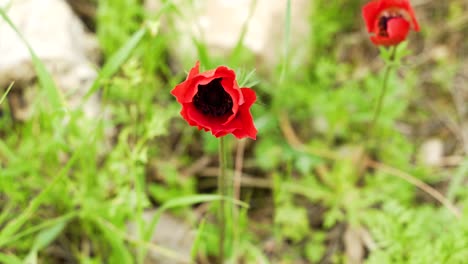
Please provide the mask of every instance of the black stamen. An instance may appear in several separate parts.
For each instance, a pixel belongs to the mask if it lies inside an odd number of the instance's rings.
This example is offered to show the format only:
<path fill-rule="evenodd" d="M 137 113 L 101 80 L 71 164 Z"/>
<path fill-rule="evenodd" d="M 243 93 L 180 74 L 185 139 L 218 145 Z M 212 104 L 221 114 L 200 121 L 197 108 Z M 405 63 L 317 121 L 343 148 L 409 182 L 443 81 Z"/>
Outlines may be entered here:
<path fill-rule="evenodd" d="M 203 114 L 218 117 L 225 115 L 231 112 L 233 104 L 231 96 L 226 92 L 221 84 L 222 78 L 218 78 L 205 85 L 198 85 L 198 91 L 193 99 L 193 103 L 197 109 L 201 111 Z"/>

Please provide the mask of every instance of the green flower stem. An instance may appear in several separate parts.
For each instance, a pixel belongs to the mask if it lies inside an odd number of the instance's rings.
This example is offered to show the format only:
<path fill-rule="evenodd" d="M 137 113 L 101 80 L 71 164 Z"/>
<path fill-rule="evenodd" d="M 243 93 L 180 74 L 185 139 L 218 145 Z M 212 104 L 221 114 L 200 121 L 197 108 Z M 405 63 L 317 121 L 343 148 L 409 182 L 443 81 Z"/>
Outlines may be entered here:
<path fill-rule="evenodd" d="M 220 137 L 219 142 L 219 167 L 218 188 L 218 192 L 221 197 L 219 209 L 218 213 L 219 213 L 218 219 L 219 231 L 219 257 L 220 263 L 223 263 L 225 258 L 224 253 L 225 236 L 226 230 L 225 208 L 226 186 L 227 177 L 226 176 L 226 158 L 225 141 L 224 137 Z"/>
<path fill-rule="evenodd" d="M 381 113 L 388 85 L 389 76 L 391 71 L 394 66 L 393 63 L 395 59 L 396 49 L 397 46 L 392 46 L 391 48 L 390 63 L 387 64 L 386 67 L 384 74 L 381 92 L 378 98 L 376 110 L 375 110 L 373 118 L 370 124 L 369 130 L 370 136 L 371 139 L 373 135 L 373 131 L 376 126 Z"/>

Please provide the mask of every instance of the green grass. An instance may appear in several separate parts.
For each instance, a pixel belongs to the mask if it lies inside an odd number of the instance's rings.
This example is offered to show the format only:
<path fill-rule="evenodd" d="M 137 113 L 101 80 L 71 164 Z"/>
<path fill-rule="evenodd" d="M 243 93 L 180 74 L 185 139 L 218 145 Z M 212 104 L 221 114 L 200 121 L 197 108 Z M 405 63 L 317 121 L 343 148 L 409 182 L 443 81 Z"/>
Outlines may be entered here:
<path fill-rule="evenodd" d="M 290 6 L 294 1 L 285 2 L 286 19 L 281 55 L 269 74 L 255 73 L 255 56 L 242 45 L 243 33 L 229 56 L 215 57 L 203 41 L 192 38 L 204 70 L 223 64 L 237 70 L 240 84 L 255 88 L 259 99 L 252 110 L 259 133 L 257 141 L 248 143 L 244 158 L 244 171 L 255 179 L 243 187 L 242 201 L 228 201 L 236 205 L 238 217 L 230 223 L 229 235 L 234 244 L 227 253 L 232 263 L 343 263 L 348 259 L 342 240 L 346 228 L 362 228 L 368 232 L 373 244 L 364 261 L 370 263 L 464 263 L 468 257 L 468 194 L 467 190 L 468 158 L 462 154 L 458 140 L 448 155 L 460 155 L 462 160 L 451 167 L 428 167 L 417 160 L 419 145 L 429 136 L 401 132 L 400 126 L 416 128 L 435 120 L 427 104 L 425 93 L 432 92 L 449 108 L 454 109 L 453 102 L 447 96 L 461 67 L 456 58 L 448 57 L 423 65 L 413 62 L 421 56 L 418 42 L 435 41 L 436 29 L 423 25 L 423 33 L 412 33 L 412 41 L 398 49 L 399 69 L 390 73 L 388 90 L 379 121 L 374 129 L 382 142 L 375 153 L 368 153 L 370 158 L 411 175 L 438 190 L 462 212 L 459 218 L 419 188 L 391 171 L 377 168 L 360 170 L 359 155 L 367 144 L 369 123 L 372 119 L 384 72 L 384 60 L 377 58 L 380 52 L 385 59 L 385 51 L 370 46 L 368 39 L 353 43 L 353 36 L 362 30 L 359 1 L 334 1 L 316 0 L 311 8 L 311 37 L 302 44 L 309 50 L 299 65 L 292 63 Z M 43 64 L 28 45 L 38 77 L 38 95 L 33 103 L 32 117 L 24 122 L 13 121 L 8 97 L 17 88 L 14 83 L 4 89 L 0 97 L 0 240 L 0 263 L 62 263 L 57 248 L 78 263 L 142 263 L 148 250 L 182 262 L 212 263 L 218 249 L 217 227 L 214 220 L 219 196 L 215 195 L 213 181 L 203 169 L 191 176 L 183 173 L 202 157 L 209 158 L 208 168 L 216 166 L 216 139 L 187 125 L 179 115 L 180 108 L 169 91 L 183 79 L 195 62 L 185 57 L 177 69 L 168 54 L 179 32 L 160 30 L 161 18 L 182 19 L 177 6 L 165 0 L 158 14 L 147 14 L 137 0 L 100 0 L 96 20 L 98 38 L 103 51 L 104 63 L 87 95 L 99 94 L 106 112 L 93 119 L 86 118 L 81 108 L 70 110 Z M 197 233 L 189 259 L 170 249 L 149 242 L 159 216 L 167 211 L 180 218 Z M 448 13 L 453 21 L 462 16 L 460 1 L 454 1 Z M 227 163 L 232 167 L 237 144 L 233 137 L 227 137 L 227 147 L 233 149 Z M 144 222 L 142 215 L 147 209 L 157 212 L 151 222 Z M 125 229 L 128 222 L 136 223 L 136 234 L 129 235 Z M 429 92 L 421 76 L 433 75 Z M 432 133 L 450 143 L 445 130 Z M 4 12 L 0 10 L 6 26 L 14 27 Z M 356 57 L 343 59 L 343 50 L 349 50 Z M 300 145 L 287 133 L 291 128 Z M 443 18 L 434 22 L 443 27 Z M 463 27 L 456 32 L 463 34 Z"/>

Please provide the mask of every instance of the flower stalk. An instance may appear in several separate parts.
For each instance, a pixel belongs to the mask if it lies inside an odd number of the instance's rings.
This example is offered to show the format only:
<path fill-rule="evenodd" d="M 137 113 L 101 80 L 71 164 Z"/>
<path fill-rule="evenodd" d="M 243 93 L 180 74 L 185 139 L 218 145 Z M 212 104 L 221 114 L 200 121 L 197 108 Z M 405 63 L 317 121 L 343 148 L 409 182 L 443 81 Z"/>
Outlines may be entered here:
<path fill-rule="evenodd" d="M 227 194 L 226 181 L 227 181 L 226 170 L 226 156 L 225 141 L 224 137 L 219 137 L 219 146 L 218 150 L 219 158 L 219 168 L 218 187 L 218 191 L 221 198 L 219 207 L 218 212 L 219 239 L 219 258 L 221 264 L 224 260 L 224 249 L 226 233 L 226 213 L 225 198 Z"/>
<path fill-rule="evenodd" d="M 369 132 L 371 136 L 372 136 L 374 128 L 375 128 L 379 118 L 382 111 L 384 100 L 387 90 L 390 73 L 393 67 L 393 62 L 395 61 L 396 49 L 397 46 L 392 46 L 391 49 L 391 54 L 389 60 L 389 61 L 386 66 L 383 79 L 382 88 L 380 94 L 378 98 L 376 109 L 373 116 L 372 120 L 370 124 Z"/>
<path fill-rule="evenodd" d="M 180 114 L 187 122 L 191 126 L 197 127 L 198 129 L 211 132 L 214 137 L 219 138 L 219 166 L 218 191 L 220 198 L 218 213 L 219 239 L 219 262 L 223 263 L 225 259 L 225 247 L 227 238 L 231 243 L 231 233 L 233 210 L 232 204 L 226 204 L 227 198 L 232 199 L 233 191 L 229 189 L 228 178 L 226 172 L 226 149 L 224 136 L 231 134 L 239 139 L 246 138 L 256 139 L 257 132 L 250 109 L 256 100 L 256 94 L 253 89 L 246 87 L 239 87 L 236 78 L 235 72 L 231 69 L 225 66 L 219 66 L 214 69 L 200 72 L 200 63 L 196 62 L 195 66 L 191 69 L 185 81 L 175 86 L 171 93 L 175 97 L 182 107 Z"/>

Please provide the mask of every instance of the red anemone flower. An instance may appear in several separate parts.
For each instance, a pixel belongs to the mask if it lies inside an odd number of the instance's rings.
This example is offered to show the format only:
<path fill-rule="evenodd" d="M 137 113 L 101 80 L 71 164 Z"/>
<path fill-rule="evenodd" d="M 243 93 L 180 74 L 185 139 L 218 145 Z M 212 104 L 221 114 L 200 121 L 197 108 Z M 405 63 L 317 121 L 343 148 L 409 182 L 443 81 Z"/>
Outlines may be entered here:
<path fill-rule="evenodd" d="M 363 7 L 362 12 L 367 28 L 368 32 L 372 34 L 370 38 L 375 45 L 389 46 L 396 45 L 405 40 L 410 29 L 417 31 L 419 31 L 419 26 L 409 0 L 375 0 L 368 3 Z"/>
<path fill-rule="evenodd" d="M 186 80 L 176 86 L 171 92 L 182 106 L 181 115 L 187 121 L 189 125 L 198 127 L 199 130 L 211 131 L 214 136 L 219 137 L 232 133 L 236 137 L 240 139 L 246 137 L 256 139 L 257 132 L 250 112 L 250 108 L 256 99 L 256 94 L 251 88 L 239 88 L 234 71 L 224 66 L 220 66 L 215 69 L 199 73 L 199 61 L 195 66 L 191 69 Z"/>

